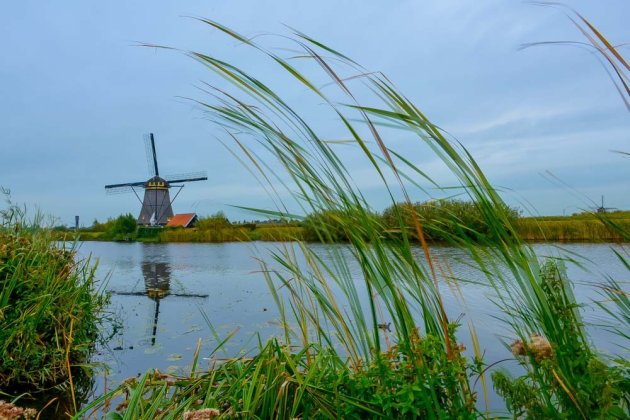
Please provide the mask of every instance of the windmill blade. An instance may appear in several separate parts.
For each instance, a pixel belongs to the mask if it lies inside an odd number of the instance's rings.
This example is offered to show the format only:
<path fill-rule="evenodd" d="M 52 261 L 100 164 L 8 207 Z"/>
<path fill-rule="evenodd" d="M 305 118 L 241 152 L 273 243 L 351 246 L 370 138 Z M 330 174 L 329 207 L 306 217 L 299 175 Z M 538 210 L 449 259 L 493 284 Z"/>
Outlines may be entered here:
<path fill-rule="evenodd" d="M 147 159 L 148 171 L 151 176 L 159 176 L 159 172 L 158 168 L 154 137 L 153 133 L 149 133 L 144 135 L 145 147 L 146 155 Z"/>
<path fill-rule="evenodd" d="M 207 171 L 198 171 L 196 172 L 192 172 L 176 174 L 172 174 L 162 177 L 170 183 L 182 182 L 192 180 L 196 181 L 199 180 L 207 180 Z"/>
<path fill-rule="evenodd" d="M 140 187 L 145 185 L 145 181 L 141 181 L 137 182 L 125 183 L 115 184 L 105 185 L 105 189 L 112 189 L 124 187 Z"/>
<path fill-rule="evenodd" d="M 204 177 L 187 178 L 181 179 L 177 179 L 171 180 L 170 179 L 169 184 L 180 183 L 188 182 L 203 181 L 208 179 L 208 178 L 204 176 Z"/>
<path fill-rule="evenodd" d="M 133 190 L 131 186 L 120 186 L 122 187 L 118 187 L 108 188 L 106 190 L 106 194 L 109 195 L 125 194 L 126 193 L 132 192 Z"/>

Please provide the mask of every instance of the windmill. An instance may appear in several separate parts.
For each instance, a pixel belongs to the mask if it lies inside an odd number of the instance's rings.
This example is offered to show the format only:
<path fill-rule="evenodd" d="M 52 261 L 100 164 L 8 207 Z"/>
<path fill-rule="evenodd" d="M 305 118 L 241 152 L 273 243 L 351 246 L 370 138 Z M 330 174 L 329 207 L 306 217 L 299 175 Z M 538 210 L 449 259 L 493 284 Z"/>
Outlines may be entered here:
<path fill-rule="evenodd" d="M 152 226 L 157 225 L 162 226 L 166 225 L 169 219 L 173 217 L 172 203 L 179 194 L 184 185 L 182 183 L 207 180 L 207 176 L 206 171 L 166 176 L 160 176 L 158 167 L 154 136 L 152 132 L 145 137 L 146 151 L 150 177 L 147 181 L 132 182 L 106 185 L 105 188 L 108 194 L 129 192 L 133 192 L 141 203 L 142 207 L 139 215 L 137 221 L 139 225 Z M 179 188 L 172 200 L 171 200 L 169 190 L 172 188 Z M 137 190 L 144 189 L 144 196 L 141 201 Z"/>
<path fill-rule="evenodd" d="M 602 213 L 606 213 L 610 210 L 618 210 L 615 208 L 609 207 L 605 207 L 604 204 L 604 197 L 602 194 L 601 199 L 601 206 L 595 208 L 596 212 L 601 214 Z"/>

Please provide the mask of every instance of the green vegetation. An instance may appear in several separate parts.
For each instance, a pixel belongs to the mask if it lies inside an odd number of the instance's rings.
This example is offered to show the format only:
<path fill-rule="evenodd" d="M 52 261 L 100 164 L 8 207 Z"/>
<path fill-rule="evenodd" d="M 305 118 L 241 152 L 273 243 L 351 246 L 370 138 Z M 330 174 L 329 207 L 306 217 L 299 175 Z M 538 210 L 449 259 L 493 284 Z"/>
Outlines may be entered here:
<path fill-rule="evenodd" d="M 193 228 L 182 228 L 136 227 L 135 220 L 130 214 L 122 215 L 103 224 L 96 223 L 88 229 L 80 229 L 78 239 L 83 241 L 98 240 L 104 241 L 117 240 L 133 240 L 143 242 L 198 242 L 287 241 L 298 241 L 334 243 L 348 242 L 348 237 L 344 232 L 344 226 L 356 226 L 357 221 L 337 210 L 310 214 L 300 222 L 294 221 L 282 223 L 254 224 L 232 224 L 223 214 L 200 218 Z M 372 213 L 373 225 L 382 235 L 391 239 L 400 239 L 402 229 L 410 237 L 415 239 L 414 218 L 421 224 L 425 240 L 429 242 L 446 242 L 454 239 L 482 243 L 493 242 L 492 230 L 474 202 L 444 199 L 425 202 L 415 202 L 410 208 L 403 203 L 396 203 L 379 213 Z M 522 239 L 535 242 L 549 241 L 564 242 L 576 241 L 595 242 L 626 242 L 630 239 L 621 232 L 630 230 L 630 212 L 618 212 L 601 215 L 590 213 L 582 213 L 571 216 L 520 217 L 518 210 L 504 205 L 504 212 Z M 73 238 L 74 231 L 55 227 L 54 234 L 60 238 Z M 401 225 L 396 217 L 398 212 L 402 215 Z"/>
<path fill-rule="evenodd" d="M 504 397 L 509 408 L 517 417 L 542 418 L 556 417 L 560 406 L 565 416 L 593 418 L 624 418 L 627 414 L 630 382 L 629 371 L 622 366 L 609 366 L 593 351 L 585 333 L 578 306 L 572 294 L 572 289 L 562 265 L 549 259 L 541 268 L 541 290 L 544 295 L 540 300 L 549 303 L 548 315 L 554 318 L 537 325 L 547 338 L 538 335 L 532 336 L 530 340 L 516 340 L 512 345 L 512 350 L 527 374 L 513 379 L 505 371 L 497 371 L 492 375 L 493 383 L 499 394 Z"/>
<path fill-rule="evenodd" d="M 265 223 L 250 223 L 234 224 L 229 221 L 221 211 L 211 216 L 199 218 L 194 227 L 190 228 L 177 227 L 173 228 L 137 226 L 135 218 L 130 214 L 125 214 L 100 224 L 96 219 L 90 228 L 81 228 L 78 233 L 73 230 L 63 227 L 53 228 L 53 236 L 59 240 L 72 240 L 76 237 L 79 241 L 127 241 L 150 242 L 190 242 L 209 243 L 255 241 L 289 241 L 300 240 L 304 238 L 304 228 L 297 222 Z"/>
<path fill-rule="evenodd" d="M 449 200 L 436 200 L 431 202 L 415 203 L 410 207 L 405 203 L 397 203 L 385 210 L 382 215 L 383 223 L 388 233 L 394 235 L 399 234 L 402 229 L 407 230 L 407 235 L 414 236 L 414 223 L 421 223 L 424 238 L 429 241 L 451 241 L 454 237 L 458 240 L 479 242 L 484 243 L 494 240 L 492 226 L 484 219 L 483 209 L 471 201 Z M 512 224 L 518 217 L 518 211 L 500 203 L 501 211 L 507 216 L 507 220 Z"/>
<path fill-rule="evenodd" d="M 129 241 L 135 239 L 136 229 L 137 228 L 136 219 L 131 213 L 119 215 L 116 219 L 107 220 L 109 221 L 104 224 L 102 233 L 99 239 L 104 240 L 125 241 Z"/>
<path fill-rule="evenodd" d="M 219 212 L 207 217 L 202 217 L 198 219 L 195 225 L 199 230 L 210 230 L 221 229 L 231 227 L 231 223 L 228 219 L 223 212 Z"/>
<path fill-rule="evenodd" d="M 80 373 L 75 370 L 88 362 L 99 334 L 100 312 L 105 302 L 104 296 L 96 289 L 94 277 L 95 266 L 88 260 L 76 260 L 75 250 L 61 248 L 56 245 L 49 229 L 40 228 L 41 217 L 29 222 L 22 209 L 10 204 L 7 208 L 0 211 L 0 388 L 6 392 L 22 389 L 32 391 L 54 386 L 71 389 L 73 394 Z M 73 371 L 76 377 L 74 383 L 72 377 Z"/>
<path fill-rule="evenodd" d="M 367 72 L 349 58 L 297 31 L 288 50 L 301 49 L 297 56 L 316 67 L 313 76 L 260 45 L 214 21 L 201 20 L 267 57 L 294 85 L 311 93 L 318 103 L 324 103 L 343 129 L 342 135 L 371 166 L 391 200 L 387 226 L 376 216 L 351 178 L 348 157 L 336 153 L 335 144 L 319 134 L 321 130 L 254 75 L 213 56 L 194 52 L 186 53 L 233 85 L 232 90 L 215 89 L 216 102 L 201 104 L 232 138 L 252 171 L 271 184 L 276 174 L 263 168 L 283 169 L 291 197 L 309 214 L 316 215 L 305 228 L 323 242 L 347 241 L 350 257 L 338 247 L 326 247 L 324 258 L 302 241 L 278 247 L 272 256 L 282 269 L 273 269 L 262 262 L 261 270 L 278 305 L 284 326 L 282 337 L 260 343 L 253 358 L 219 359 L 214 352 L 206 357 L 214 362 L 208 371 L 197 372 L 198 349 L 190 376 L 177 378 L 151 371 L 138 380 L 132 379 L 85 407 L 78 417 L 107 406 L 113 398 L 125 399 L 108 418 L 311 418 L 476 418 L 493 415 L 482 411 L 478 392 L 486 393 L 488 367 L 471 324 L 473 356 L 465 355 L 458 336 L 461 326 L 446 314 L 440 290 L 447 284 L 456 290 L 459 280 L 449 273 L 448 265 L 427 242 L 428 237 L 455 244 L 476 263 L 514 341 L 511 350 L 526 374 L 516 378 L 495 370 L 491 381 L 514 417 L 547 418 L 627 418 L 630 414 L 630 376 L 626 353 L 618 358 L 603 357 L 595 348 L 579 314 L 579 307 L 593 302 L 577 302 L 559 260 L 541 261 L 519 235 L 513 211 L 507 207 L 468 152 L 459 143 L 452 141 L 380 73 Z M 403 130 L 408 143 L 415 139 L 425 154 L 433 153 L 457 180 L 457 185 L 441 186 L 389 146 L 388 139 L 394 129 Z M 597 301 L 624 326 L 608 325 L 623 340 L 629 329 L 628 293 L 612 280 L 601 290 L 611 301 Z M 408 190 L 421 186 L 419 178 L 444 193 L 456 191 L 470 203 L 413 204 Z M 273 161 L 259 162 L 246 141 L 254 139 L 271 153 Z M 601 215 L 600 221 L 623 236 L 628 234 L 623 226 Z M 322 75 L 329 77 L 335 92 L 319 90 Z M 280 204 L 274 214 L 287 221 L 291 218 Z M 601 35 L 588 27 L 581 28 L 597 40 Z M 362 269 L 360 273 L 351 272 L 352 261 Z M 383 235 L 384 228 L 392 230 L 392 235 Z M 628 267 L 626 256 L 618 254 Z M 402 204 L 393 197 L 404 197 Z"/>
<path fill-rule="evenodd" d="M 585 212 L 565 217 L 558 216 L 550 217 L 536 217 L 519 219 L 515 225 L 522 238 L 529 241 L 576 241 L 599 242 L 627 242 L 629 238 L 624 232 L 630 231 L 630 212 L 626 211 L 601 214 Z"/>

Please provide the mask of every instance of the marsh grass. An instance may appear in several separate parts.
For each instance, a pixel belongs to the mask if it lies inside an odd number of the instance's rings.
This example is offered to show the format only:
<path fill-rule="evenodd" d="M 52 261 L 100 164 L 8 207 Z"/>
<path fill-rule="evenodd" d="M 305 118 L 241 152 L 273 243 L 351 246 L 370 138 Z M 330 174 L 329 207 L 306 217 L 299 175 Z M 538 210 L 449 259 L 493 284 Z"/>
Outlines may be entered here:
<path fill-rule="evenodd" d="M 512 378 L 506 372 L 498 371 L 492 375 L 493 383 L 499 394 L 505 398 L 508 406 L 516 416 L 526 415 L 530 418 L 548 418 L 560 415 L 587 418 L 624 418 L 627 414 L 630 381 L 623 366 L 607 366 L 603 359 L 597 355 L 587 337 L 582 319 L 563 265 L 555 260 L 548 260 L 541 268 L 541 287 L 545 300 L 550 306 L 550 312 L 556 316 L 553 333 L 547 332 L 548 341 L 537 336 L 525 341 L 517 340 L 512 345 L 512 351 L 529 373 L 517 378 Z M 560 414 L 557 407 L 563 408 Z"/>
<path fill-rule="evenodd" d="M 455 192 L 472 203 L 489 234 L 476 238 L 448 232 L 470 231 L 462 217 L 443 219 L 445 240 L 469 255 L 485 278 L 494 303 L 502 310 L 504 325 L 521 344 L 515 354 L 526 374 L 514 379 L 501 372 L 493 374 L 493 385 L 504 398 L 512 414 L 558 418 L 603 418 L 628 415 L 628 374 L 621 363 L 601 357 L 587 336 L 571 286 L 558 261 L 541 262 L 519 235 L 510 212 L 467 150 L 440 130 L 382 74 L 368 72 L 342 54 L 296 30 L 286 39 L 312 75 L 257 43 L 211 20 L 199 20 L 267 57 L 287 78 L 286 82 L 311 94 L 334 115 L 346 140 L 368 162 L 391 203 L 390 226 L 399 226 L 395 238 L 383 236 L 384 227 L 353 180 L 351 164 L 308 120 L 262 80 L 224 60 L 198 52 L 185 53 L 227 81 L 232 88 L 206 87 L 213 102 L 197 101 L 225 133 L 251 171 L 257 174 L 278 204 L 277 209 L 261 213 L 289 220 L 294 218 L 278 189 L 282 188 L 304 213 L 328 215 L 317 220 L 314 231 L 322 243 L 333 243 L 341 236 L 349 244 L 350 256 L 331 245 L 323 258 L 303 242 L 276 247 L 273 267 L 261 261 L 261 270 L 283 318 L 284 334 L 267 342 L 261 341 L 253 358 L 218 359 L 215 353 L 208 356 L 212 363 L 208 371 L 198 372 L 196 355 L 189 378 L 175 378 L 151 371 L 139 380 L 132 379 L 85 407 L 78 417 L 104 407 L 115 397 L 125 400 L 109 418 L 176 418 L 204 410 L 211 416 L 253 418 L 476 418 L 488 415 L 481 410 L 474 382 L 489 383 L 480 345 L 472 328 L 473 358 L 466 356 L 458 340 L 460 326 L 446 313 L 441 292 L 446 282 L 456 290 L 458 281 L 448 271 L 448 262 L 440 258 L 428 244 L 422 219 L 413 210 L 410 190 L 426 192 L 426 184 L 446 194 Z M 396 130 L 403 132 L 408 142 L 417 141 L 449 170 L 458 183 L 442 187 L 404 156 L 389 147 L 388 138 Z M 609 310 L 627 320 L 627 301 L 619 300 Z M 330 81 L 326 93 L 313 82 L 324 77 Z M 351 262 L 360 267 L 360 274 L 350 272 Z M 269 160 L 257 158 L 265 152 Z"/>
<path fill-rule="evenodd" d="M 0 389 L 5 394 L 14 396 L 25 392 L 35 394 L 45 392 L 48 396 L 64 394 L 71 397 L 71 411 L 77 408 L 75 396 L 82 396 L 86 380 L 90 376 L 84 374 L 99 334 L 100 313 L 105 303 L 105 296 L 96 288 L 94 276 L 96 265 L 89 260 L 76 260 L 74 247 L 68 249 L 58 246 L 52 238 L 50 229 L 41 228 L 42 218 L 37 216 L 29 220 L 23 210 L 9 203 L 8 207 L 0 212 Z"/>
<path fill-rule="evenodd" d="M 630 231 L 630 218 L 617 219 L 613 218 L 601 220 L 592 215 L 589 219 L 557 218 L 553 219 L 545 218 L 540 219 L 536 218 L 519 219 L 514 225 L 523 239 L 529 241 L 558 241 L 613 242 L 627 242 L 629 238 L 624 232 Z M 615 224 L 616 228 L 611 226 Z"/>

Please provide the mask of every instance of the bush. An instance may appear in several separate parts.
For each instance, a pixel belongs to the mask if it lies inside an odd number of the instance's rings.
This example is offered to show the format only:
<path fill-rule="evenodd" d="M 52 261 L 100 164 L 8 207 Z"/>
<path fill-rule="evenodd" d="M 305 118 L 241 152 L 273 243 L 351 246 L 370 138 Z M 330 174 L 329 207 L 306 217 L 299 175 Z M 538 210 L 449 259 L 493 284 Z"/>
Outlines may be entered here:
<path fill-rule="evenodd" d="M 102 224 L 93 225 L 91 230 L 94 232 L 103 232 L 102 235 L 98 236 L 98 239 L 107 241 L 110 240 L 120 241 L 124 240 L 127 241 L 135 239 L 137 224 L 136 218 L 132 214 L 128 213 L 119 216 L 114 219 L 108 219 L 108 221 Z"/>
<path fill-rule="evenodd" d="M 0 212 L 0 230 L 0 387 L 23 387 L 63 382 L 69 377 L 69 367 L 85 363 L 89 358 L 98 334 L 99 314 L 105 302 L 104 296 L 96 291 L 94 277 L 95 266 L 91 266 L 87 260 L 76 262 L 74 250 L 60 249 L 51 239 L 51 232 L 28 223 L 15 209 Z"/>
<path fill-rule="evenodd" d="M 231 222 L 227 218 L 223 212 L 220 211 L 210 216 L 201 218 L 196 222 L 196 228 L 200 230 L 204 230 L 219 229 L 231 226 Z"/>
<path fill-rule="evenodd" d="M 329 243 L 348 242 L 353 234 L 358 234 L 366 240 L 369 240 L 369 231 L 382 230 L 379 218 L 376 214 L 368 212 L 340 211 L 341 210 L 328 210 L 326 211 L 313 213 L 306 217 L 302 224 L 304 229 L 303 234 L 304 240 L 310 242 L 322 242 Z"/>
<path fill-rule="evenodd" d="M 539 325 L 545 337 L 536 334 L 524 339 L 516 340 L 512 345 L 513 353 L 527 373 L 514 379 L 505 371 L 498 370 L 492 374 L 493 384 L 498 394 L 504 398 L 508 408 L 517 419 L 526 416 L 530 418 L 627 418 L 627 400 L 630 389 L 630 379 L 627 375 L 627 368 L 607 364 L 591 347 L 583 327 L 583 322 L 563 265 L 555 260 L 547 260 L 540 269 L 540 301 L 545 303 L 550 310 L 551 317 Z"/>
<path fill-rule="evenodd" d="M 130 235 L 136 231 L 137 223 L 136 218 L 132 214 L 128 213 L 129 214 L 121 215 L 116 219 L 110 232 L 113 236 L 120 235 Z"/>
<path fill-rule="evenodd" d="M 425 239 L 433 241 L 452 241 L 456 239 L 478 241 L 493 240 L 492 229 L 488 220 L 480 207 L 473 202 L 456 200 L 434 200 L 436 201 L 416 202 L 411 208 L 405 203 L 397 203 L 384 210 L 381 221 L 390 234 L 404 230 L 410 237 L 417 237 L 413 211 L 421 226 Z M 519 211 L 503 204 L 500 211 L 508 222 L 514 222 L 519 216 Z M 496 224 L 497 220 L 494 217 L 491 222 Z"/>

